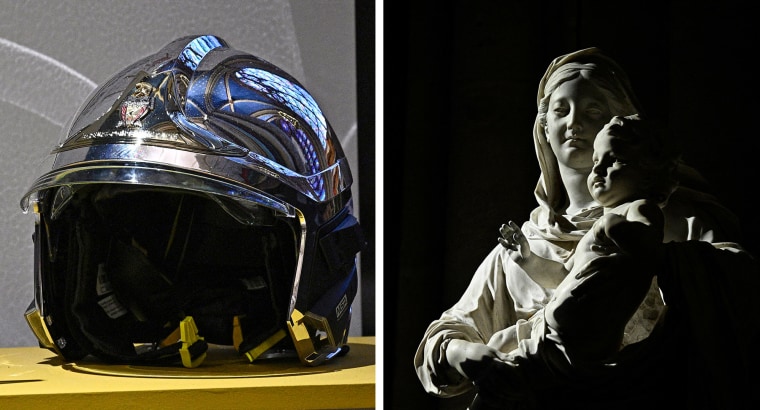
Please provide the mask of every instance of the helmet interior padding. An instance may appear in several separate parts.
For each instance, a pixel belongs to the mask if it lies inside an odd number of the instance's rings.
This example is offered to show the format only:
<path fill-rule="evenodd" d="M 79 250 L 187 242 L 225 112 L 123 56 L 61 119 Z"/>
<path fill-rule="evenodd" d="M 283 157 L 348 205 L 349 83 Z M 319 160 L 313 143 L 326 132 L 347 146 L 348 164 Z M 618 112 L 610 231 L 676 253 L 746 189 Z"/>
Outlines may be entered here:
<path fill-rule="evenodd" d="M 82 340 L 107 356 L 126 357 L 133 355 L 135 344 L 157 344 L 176 329 L 178 322 L 188 315 L 193 317 L 201 335 L 208 343 L 231 345 L 235 316 L 243 329 L 243 346 L 235 346 L 241 350 L 257 345 L 283 327 L 287 319 L 288 298 L 295 268 L 295 236 L 287 222 L 273 218 L 270 226 L 254 226 L 241 224 L 212 199 L 183 191 L 124 186 L 80 190 L 64 215 L 70 215 L 76 246 L 70 246 L 70 258 L 67 282 L 78 286 L 66 290 L 71 307 L 68 320 L 78 324 Z"/>

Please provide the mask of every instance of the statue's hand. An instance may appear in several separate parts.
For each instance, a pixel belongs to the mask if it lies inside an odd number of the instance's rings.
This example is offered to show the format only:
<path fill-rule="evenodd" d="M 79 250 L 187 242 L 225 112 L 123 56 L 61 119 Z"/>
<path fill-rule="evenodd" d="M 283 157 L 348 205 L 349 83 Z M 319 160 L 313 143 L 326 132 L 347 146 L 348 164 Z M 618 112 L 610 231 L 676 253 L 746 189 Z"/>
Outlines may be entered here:
<path fill-rule="evenodd" d="M 518 364 L 511 360 L 504 361 L 495 359 L 474 383 L 478 390 L 476 398 L 470 406 L 470 410 L 502 409 L 521 408 L 525 407 L 530 408 L 537 408 L 533 401 L 533 390 Z"/>
<path fill-rule="evenodd" d="M 510 257 L 516 262 L 528 259 L 532 254 L 529 242 L 517 224 L 513 221 L 509 221 L 508 224 L 502 224 L 499 230 L 501 237 L 498 238 L 499 243 L 507 249 L 512 250 Z"/>
<path fill-rule="evenodd" d="M 446 360 L 448 364 L 463 376 L 471 380 L 477 380 L 483 376 L 494 360 L 507 357 L 498 350 L 485 344 L 457 339 L 453 339 L 449 343 L 445 350 Z"/>

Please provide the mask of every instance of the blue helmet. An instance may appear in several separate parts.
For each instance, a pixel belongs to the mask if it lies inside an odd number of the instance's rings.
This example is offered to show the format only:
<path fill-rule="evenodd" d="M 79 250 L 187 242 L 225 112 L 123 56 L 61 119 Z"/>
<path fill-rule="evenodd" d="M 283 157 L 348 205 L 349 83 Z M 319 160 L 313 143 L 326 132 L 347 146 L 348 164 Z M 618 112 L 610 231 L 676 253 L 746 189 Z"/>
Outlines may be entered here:
<path fill-rule="evenodd" d="M 233 48 L 216 35 L 202 35 L 179 38 L 152 55 L 135 62 L 96 89 L 80 109 L 51 155 L 53 169 L 38 178 L 21 200 L 22 210 L 35 214 L 35 295 L 25 317 L 41 344 L 67 360 L 77 360 L 91 354 L 109 362 L 159 364 L 181 362 L 188 368 L 201 364 L 209 343 L 232 346 L 252 361 L 274 356 L 297 355 L 305 365 L 316 365 L 346 352 L 352 304 L 357 291 L 357 255 L 366 243 L 352 209 L 351 172 L 340 143 L 316 101 L 296 79 L 265 60 Z"/>

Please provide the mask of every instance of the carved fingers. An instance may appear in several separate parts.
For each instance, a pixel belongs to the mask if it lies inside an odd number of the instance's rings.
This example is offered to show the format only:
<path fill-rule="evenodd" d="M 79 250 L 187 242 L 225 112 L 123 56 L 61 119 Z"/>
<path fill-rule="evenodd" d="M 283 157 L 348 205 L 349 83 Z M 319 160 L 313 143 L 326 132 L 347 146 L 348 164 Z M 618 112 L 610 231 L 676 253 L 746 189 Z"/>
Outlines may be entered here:
<path fill-rule="evenodd" d="M 519 227 L 515 222 L 510 220 L 507 224 L 502 224 L 499 230 L 501 235 L 498 239 L 499 243 L 507 249 L 514 251 L 511 256 L 517 262 L 520 258 L 524 259 L 529 257 L 531 255 L 529 242 Z"/>

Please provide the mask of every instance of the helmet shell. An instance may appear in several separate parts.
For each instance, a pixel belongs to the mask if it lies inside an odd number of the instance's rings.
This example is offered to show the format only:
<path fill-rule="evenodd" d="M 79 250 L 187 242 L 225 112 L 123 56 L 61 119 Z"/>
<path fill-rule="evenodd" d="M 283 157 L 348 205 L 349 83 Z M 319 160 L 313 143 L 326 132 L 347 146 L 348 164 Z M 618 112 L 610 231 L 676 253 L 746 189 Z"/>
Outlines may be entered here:
<path fill-rule="evenodd" d="M 346 343 L 351 304 L 356 293 L 356 255 L 365 244 L 352 208 L 350 167 L 338 139 L 317 102 L 295 78 L 265 60 L 233 48 L 216 35 L 183 36 L 121 71 L 95 90 L 80 109 L 53 152 L 52 169 L 39 177 L 21 200 L 22 209 L 35 211 L 36 295 L 27 315 L 44 323 L 30 323 L 43 344 L 67 358 L 92 353 L 119 361 L 144 361 L 146 356 L 130 351 L 130 346 L 166 337 L 165 322 L 181 321 L 188 311 L 196 312 L 199 334 L 222 344 L 232 344 L 252 360 L 277 347 L 296 349 L 303 363 L 317 364 L 341 350 Z M 105 270 L 109 271 L 124 316 L 133 317 L 133 332 L 122 331 L 121 341 L 111 340 L 95 328 L 113 329 L 112 318 L 94 290 Z M 207 278 L 220 275 L 219 271 L 233 272 L 223 285 Z M 253 289 L 268 288 L 267 297 L 253 295 Z M 161 282 L 134 272 L 154 272 Z M 206 273 L 197 272 L 186 265 L 205 266 Z M 259 308 L 250 299 L 267 300 Z M 201 297 L 188 297 L 187 292 L 208 294 Z M 292 342 L 282 341 L 289 330 Z M 148 306 L 162 306 L 150 314 Z M 182 238 L 183 252 L 175 249 Z M 230 284 L 244 282 L 242 290 Z"/>

